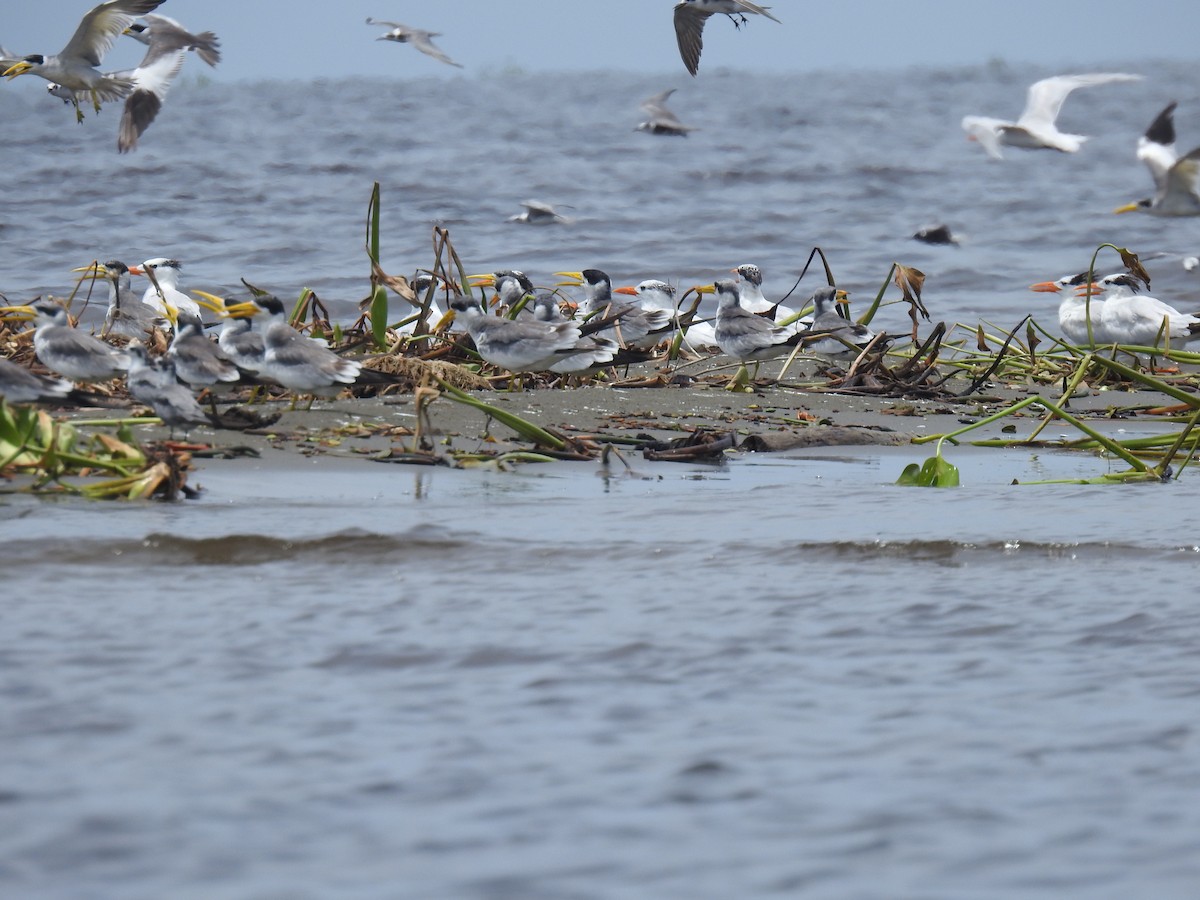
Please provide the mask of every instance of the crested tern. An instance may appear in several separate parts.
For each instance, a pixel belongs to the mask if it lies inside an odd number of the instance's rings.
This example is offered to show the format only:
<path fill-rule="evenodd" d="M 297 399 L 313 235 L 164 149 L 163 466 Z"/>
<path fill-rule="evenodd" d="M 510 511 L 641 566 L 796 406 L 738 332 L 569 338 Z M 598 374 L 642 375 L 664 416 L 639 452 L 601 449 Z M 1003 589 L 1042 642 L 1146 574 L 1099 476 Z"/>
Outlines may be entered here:
<path fill-rule="evenodd" d="M 773 303 L 765 298 L 761 288 L 763 278 L 760 268 L 753 264 L 742 264 L 730 271 L 739 276 L 738 289 L 742 307 L 747 311 L 757 314 L 773 313 L 772 320 L 782 321 L 795 315 L 796 310 L 780 304 Z M 812 317 L 804 317 L 784 327 L 794 332 L 808 327 L 812 321 Z"/>
<path fill-rule="evenodd" d="M 593 268 L 575 272 L 560 272 L 556 275 L 573 279 L 569 284 L 576 286 L 582 285 L 584 292 L 584 300 L 580 305 L 580 312 L 586 316 L 617 316 L 619 320 L 605 330 L 623 345 L 635 349 L 648 349 L 668 337 L 673 328 L 673 313 L 663 309 L 647 309 L 639 305 L 614 298 L 611 281 L 606 272 Z"/>
<path fill-rule="evenodd" d="M 725 14 L 739 27 L 747 22 L 746 14 L 758 14 L 779 23 L 778 19 L 768 12 L 770 7 L 761 6 L 748 0 L 681 0 L 674 6 L 674 25 L 680 54 L 686 68 L 693 77 L 697 74 L 703 43 L 703 30 L 708 19 L 715 14 Z"/>
<path fill-rule="evenodd" d="M 35 325 L 34 340 L 35 354 L 41 363 L 54 372 L 74 381 L 93 382 L 107 380 L 124 373 L 129 364 L 129 354 L 71 326 L 67 309 L 52 300 L 38 299 L 25 306 L 3 307 L 0 311 L 18 319 L 32 319 Z"/>
<path fill-rule="evenodd" d="M 1138 141 L 1137 156 L 1148 168 L 1154 180 L 1156 189 L 1155 195 L 1117 208 L 1114 212 L 1121 213 L 1138 211 L 1162 217 L 1200 216 L 1200 146 L 1180 159 L 1175 148 L 1176 135 L 1173 116 L 1177 103 L 1172 101 L 1159 114 Z"/>
<path fill-rule="evenodd" d="M 218 314 L 222 319 L 222 326 L 218 338 L 218 345 L 223 354 L 240 369 L 257 374 L 264 367 L 265 347 L 262 334 L 254 329 L 252 320 L 248 314 L 235 315 L 228 312 L 238 304 L 212 294 L 199 290 L 193 291 L 204 299 L 200 303 Z M 248 313 L 248 306 L 242 309 Z"/>
<path fill-rule="evenodd" d="M 131 78 L 104 74 L 97 70 L 104 56 L 118 37 L 140 16 L 153 12 L 164 0 L 108 0 L 94 7 L 84 15 L 72 38 L 57 55 L 30 54 L 8 67 L 0 75 L 11 79 L 23 74 L 34 74 L 73 92 L 72 100 L 78 121 L 82 122 L 83 116 L 78 100 L 79 95 L 89 96 L 97 113 L 102 101 L 118 100 L 126 96 L 136 87 Z"/>
<path fill-rule="evenodd" d="M 635 294 L 644 309 L 662 309 L 671 313 L 677 326 L 686 326 L 685 342 L 692 349 L 717 349 L 714 325 L 708 321 L 697 321 L 690 310 L 686 317 L 681 317 L 675 289 L 672 285 L 658 279 L 647 279 L 632 287 L 620 287 L 612 289 L 614 293 Z"/>
<path fill-rule="evenodd" d="M 92 273 L 94 277 L 103 277 L 108 286 L 108 302 L 101 336 L 113 334 L 134 338 L 142 338 L 156 328 L 170 330 L 170 322 L 133 295 L 131 289 L 129 268 L 120 260 L 110 260 L 104 263 L 95 262 L 88 266 L 77 268 L 72 271 Z"/>
<path fill-rule="evenodd" d="M 417 50 L 435 59 L 452 66 L 463 68 L 461 64 L 454 61 L 433 44 L 432 37 L 441 37 L 441 33 L 427 31 L 410 27 L 401 23 L 378 20 L 369 17 L 365 20 L 367 25 L 382 26 L 388 27 L 390 30 L 376 39 L 404 43 L 409 43 Z"/>
<path fill-rule="evenodd" d="M 961 124 L 969 139 L 977 141 L 993 159 L 1002 159 L 1001 145 L 1030 149 L 1049 149 L 1071 153 L 1077 152 L 1088 137 L 1059 131 L 1055 123 L 1063 103 L 1075 89 L 1112 83 L 1139 81 L 1143 76 L 1118 73 L 1088 74 L 1055 76 L 1036 82 L 1029 87 L 1024 111 L 1015 122 L 994 118 L 970 115 L 963 118 Z"/>
<path fill-rule="evenodd" d="M 1087 295 L 1092 292 L 1078 293 L 1075 289 L 1088 286 L 1088 272 L 1078 274 L 1065 276 L 1054 281 L 1039 282 L 1030 286 L 1030 290 L 1042 293 L 1054 293 L 1063 295 L 1058 310 L 1058 319 L 1060 330 L 1070 343 L 1077 346 L 1089 346 L 1088 323 L 1090 317 L 1092 342 L 1099 344 L 1111 344 L 1112 340 L 1103 324 L 1104 297 L 1094 296 L 1089 300 Z"/>
<path fill-rule="evenodd" d="M 144 16 L 146 24 L 133 23 L 125 30 L 124 34 L 145 45 L 150 46 L 157 42 L 177 45 L 188 51 L 194 51 L 200 59 L 211 67 L 215 67 L 221 60 L 219 37 L 210 31 L 193 34 L 187 31 L 177 21 L 161 15 L 154 14 Z"/>
<path fill-rule="evenodd" d="M 652 96 L 641 104 L 641 109 L 650 117 L 636 126 L 635 130 L 647 132 L 654 135 L 680 136 L 686 137 L 690 131 L 699 130 L 692 126 L 685 125 L 672 110 L 667 107 L 666 102 L 676 89 L 670 88 Z"/>
<path fill-rule="evenodd" d="M 130 396 L 139 402 L 149 406 L 170 430 L 172 435 L 176 426 L 183 426 L 186 435 L 194 425 L 212 424 L 212 418 L 199 404 L 191 390 L 179 381 L 174 363 L 170 358 L 152 359 L 138 340 L 129 345 L 130 364 L 128 368 L 127 385 Z"/>
<path fill-rule="evenodd" d="M 1104 301 L 1101 313 L 1101 321 L 1108 340 L 1121 344 L 1141 346 L 1155 346 L 1167 339 L 1184 342 L 1200 339 L 1200 316 L 1186 314 L 1156 298 L 1141 294 L 1141 282 L 1129 273 L 1121 272 L 1105 276 L 1093 284 L 1084 286 L 1084 290 L 1095 288 L 1103 291 Z"/>
<path fill-rule="evenodd" d="M 198 317 L 201 315 L 199 304 L 178 289 L 181 265 L 178 260 L 159 257 L 147 260 L 140 265 L 129 268 L 130 275 L 146 276 L 152 282 L 142 295 L 142 303 L 156 310 L 160 315 L 169 316 L 169 308 Z"/>

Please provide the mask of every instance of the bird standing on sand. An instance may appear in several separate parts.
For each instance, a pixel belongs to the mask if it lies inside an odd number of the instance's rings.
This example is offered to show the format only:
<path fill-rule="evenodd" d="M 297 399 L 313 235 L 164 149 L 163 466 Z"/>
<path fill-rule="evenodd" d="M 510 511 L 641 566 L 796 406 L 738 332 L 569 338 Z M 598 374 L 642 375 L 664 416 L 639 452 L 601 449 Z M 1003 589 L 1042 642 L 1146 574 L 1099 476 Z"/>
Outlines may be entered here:
<path fill-rule="evenodd" d="M 50 378 L 36 374 L 22 366 L 0 357 L 0 398 L 10 403 L 58 402 L 70 394 L 74 387 L 70 381 Z"/>
<path fill-rule="evenodd" d="M 1177 103 L 1172 102 L 1157 116 L 1143 136 L 1138 139 L 1137 156 L 1149 169 L 1156 185 L 1156 196 L 1127 204 L 1113 211 L 1119 213 L 1138 211 L 1162 217 L 1200 216 L 1200 146 L 1180 159 L 1175 148 L 1176 137 L 1173 116 Z"/>
<path fill-rule="evenodd" d="M 179 260 L 164 258 L 153 258 L 129 269 L 130 275 L 145 276 L 152 282 L 142 295 L 142 303 L 152 308 L 161 315 L 169 316 L 168 307 L 174 308 L 178 312 L 200 317 L 200 305 L 178 289 L 181 266 Z"/>
<path fill-rule="evenodd" d="M 768 12 L 770 7 L 761 6 L 748 0 L 681 0 L 674 6 L 674 23 L 679 51 L 685 66 L 692 76 L 697 74 L 703 43 L 703 30 L 708 19 L 715 14 L 723 14 L 729 17 L 737 27 L 747 23 L 746 14 L 757 14 L 777 22 L 781 22 Z"/>
<path fill-rule="evenodd" d="M 71 326 L 67 310 L 56 302 L 42 298 L 24 306 L 2 307 L 0 312 L 9 314 L 11 318 L 33 320 L 35 325 L 34 342 L 35 353 L 40 362 L 54 372 L 75 381 L 92 382 L 103 381 L 124 373 L 130 362 L 128 354 L 102 341 Z"/>
<path fill-rule="evenodd" d="M 122 99 L 137 86 L 131 78 L 102 74 L 97 68 L 117 37 L 139 17 L 152 12 L 163 0 L 107 0 L 86 13 L 69 42 L 57 55 L 34 54 L 26 56 L 0 73 L 10 79 L 27 73 L 36 75 L 72 91 L 77 120 L 82 122 L 83 114 L 78 101 L 79 96 L 89 97 L 98 113 L 101 102 Z"/>
<path fill-rule="evenodd" d="M 840 315 L 834 307 L 838 304 L 848 304 L 848 293 L 830 285 L 816 290 L 809 301 L 814 305 L 813 321 L 807 332 L 802 333 L 802 343 L 806 351 L 828 355 L 836 355 L 853 351 L 847 344 L 859 349 L 866 347 L 875 337 L 875 333 L 866 326 L 854 322 Z"/>
<path fill-rule="evenodd" d="M 182 425 L 186 434 L 193 425 L 211 424 L 210 416 L 199 404 L 190 390 L 178 380 L 174 362 L 169 359 L 151 359 L 140 342 L 134 341 L 128 347 L 130 362 L 127 379 L 127 385 L 130 397 L 152 408 L 156 414 L 171 431 L 172 437 L 175 428 Z"/>
<path fill-rule="evenodd" d="M 101 336 L 112 334 L 133 338 L 142 338 L 156 328 L 169 330 L 171 326 L 169 321 L 132 294 L 129 268 L 120 260 L 111 260 L 104 263 L 95 262 L 88 266 L 77 268 L 72 271 L 90 273 L 97 277 L 103 277 L 108 286 L 108 302 Z"/>
<path fill-rule="evenodd" d="M 452 66 L 463 68 L 461 64 L 454 61 L 433 44 L 432 38 L 441 36 L 440 33 L 427 31 L 410 27 L 400 23 L 378 20 L 368 17 L 365 24 L 388 27 L 390 30 L 376 39 L 405 43 L 409 43 L 417 50 L 435 59 Z"/>
<path fill-rule="evenodd" d="M 1122 344 L 1152 347 L 1163 343 L 1167 340 L 1186 342 L 1200 338 L 1200 317 L 1183 313 L 1157 298 L 1140 294 L 1141 284 L 1137 278 L 1125 272 L 1107 275 L 1093 285 L 1103 291 L 1104 301 L 1101 314 L 1101 322 L 1108 340 Z"/>
<path fill-rule="evenodd" d="M 1143 76 L 1117 73 L 1087 74 L 1055 76 L 1036 82 L 1029 87 L 1025 109 L 1015 122 L 987 117 L 969 115 L 963 118 L 961 124 L 969 139 L 978 142 L 993 159 L 1002 159 L 1001 145 L 1030 149 L 1048 149 L 1072 153 L 1077 152 L 1088 137 L 1059 131 L 1055 122 L 1068 95 L 1078 88 L 1096 86 L 1110 83 L 1139 81 Z"/>

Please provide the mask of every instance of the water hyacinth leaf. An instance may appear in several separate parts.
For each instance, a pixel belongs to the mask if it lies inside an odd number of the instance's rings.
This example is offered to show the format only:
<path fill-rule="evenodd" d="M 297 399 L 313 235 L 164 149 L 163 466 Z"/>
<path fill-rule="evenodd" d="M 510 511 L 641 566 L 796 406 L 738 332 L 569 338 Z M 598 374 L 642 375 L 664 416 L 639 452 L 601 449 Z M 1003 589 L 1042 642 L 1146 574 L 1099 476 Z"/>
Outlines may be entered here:
<path fill-rule="evenodd" d="M 956 487 L 960 485 L 959 470 L 939 454 L 929 458 L 921 465 L 913 463 L 906 467 L 896 482 L 899 486 L 941 487 Z"/>

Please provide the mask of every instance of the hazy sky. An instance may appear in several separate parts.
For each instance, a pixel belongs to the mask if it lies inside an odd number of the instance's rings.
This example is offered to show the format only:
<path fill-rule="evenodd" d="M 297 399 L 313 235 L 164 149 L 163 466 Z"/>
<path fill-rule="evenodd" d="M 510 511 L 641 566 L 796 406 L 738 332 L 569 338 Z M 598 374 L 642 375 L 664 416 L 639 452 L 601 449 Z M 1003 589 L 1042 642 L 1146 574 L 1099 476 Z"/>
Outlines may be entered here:
<path fill-rule="evenodd" d="M 411 47 L 372 40 L 381 30 L 364 25 L 367 15 L 444 33 L 438 44 L 473 76 L 501 66 L 533 71 L 619 68 L 633 72 L 683 71 L 674 42 L 671 0 L 325 0 L 167 0 L 159 10 L 195 31 L 210 29 L 221 37 L 226 61 L 210 76 L 218 80 L 270 77 L 308 79 L 317 76 L 383 75 L 455 77 L 461 72 L 415 52 Z M 783 25 L 756 17 L 739 34 L 728 19 L 715 16 L 707 25 L 700 77 L 719 66 L 778 71 L 833 67 L 870 68 L 983 63 L 993 59 L 1051 69 L 1098 70 L 1144 58 L 1197 58 L 1200 29 L 1200 3 L 1192 0 L 982 0 L 775 0 L 771 8 Z M 46 0 L 24 3 L 6 0 L 0 19 L 0 43 L 19 54 L 59 51 L 91 4 L 88 0 Z M 137 46 L 123 40 L 107 61 L 115 69 L 140 58 Z"/>

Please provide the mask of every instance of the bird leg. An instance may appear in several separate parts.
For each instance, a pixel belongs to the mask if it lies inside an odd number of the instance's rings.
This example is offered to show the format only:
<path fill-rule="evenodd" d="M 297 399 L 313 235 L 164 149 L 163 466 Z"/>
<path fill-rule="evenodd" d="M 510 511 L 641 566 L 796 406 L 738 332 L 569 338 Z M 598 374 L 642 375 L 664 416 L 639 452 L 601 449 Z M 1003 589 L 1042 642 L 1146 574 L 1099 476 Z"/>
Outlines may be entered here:
<path fill-rule="evenodd" d="M 731 20 L 735 26 L 735 29 L 740 29 L 742 25 L 748 24 L 748 20 L 744 14 L 740 13 L 733 14 L 729 13 L 725 13 Z"/>
<path fill-rule="evenodd" d="M 101 110 L 101 104 L 97 92 L 93 90 L 91 92 L 91 96 L 93 101 L 94 111 L 98 114 Z"/>
<path fill-rule="evenodd" d="M 77 98 L 73 97 L 71 101 L 75 109 L 77 119 L 77 123 L 82 124 L 84 120 L 84 115 L 81 109 Z"/>

